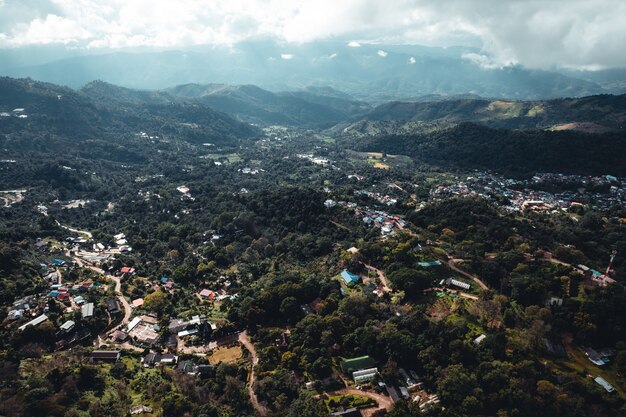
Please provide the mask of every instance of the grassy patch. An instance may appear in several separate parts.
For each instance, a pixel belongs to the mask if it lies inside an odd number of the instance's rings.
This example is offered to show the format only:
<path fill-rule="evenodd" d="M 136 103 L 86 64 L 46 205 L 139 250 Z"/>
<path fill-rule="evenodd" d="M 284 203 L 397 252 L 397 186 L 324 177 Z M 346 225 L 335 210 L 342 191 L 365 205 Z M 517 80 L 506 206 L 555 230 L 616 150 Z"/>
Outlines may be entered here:
<path fill-rule="evenodd" d="M 337 395 L 333 396 L 330 396 L 324 400 L 325 404 L 330 412 L 338 411 L 340 407 L 349 408 L 355 407 L 356 408 L 362 408 L 376 406 L 377 402 L 370 398 L 364 396 L 350 395 Z"/>
<path fill-rule="evenodd" d="M 243 357 L 243 352 L 241 346 L 237 346 L 229 348 L 222 348 L 214 349 L 209 357 L 209 363 L 214 365 L 221 362 L 228 363 L 235 363 Z"/>

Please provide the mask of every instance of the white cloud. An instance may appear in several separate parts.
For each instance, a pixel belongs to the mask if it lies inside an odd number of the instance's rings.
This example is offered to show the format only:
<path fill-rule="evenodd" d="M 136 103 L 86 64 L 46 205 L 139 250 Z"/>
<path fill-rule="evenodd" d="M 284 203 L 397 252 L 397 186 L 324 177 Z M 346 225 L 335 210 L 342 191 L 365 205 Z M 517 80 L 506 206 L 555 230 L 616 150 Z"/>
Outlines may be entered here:
<path fill-rule="evenodd" d="M 383 57 L 387 57 L 388 53 L 386 51 L 382 50 L 378 50 L 377 53 L 378 56 Z"/>
<path fill-rule="evenodd" d="M 502 68 L 506 66 L 510 66 L 516 64 L 513 61 L 505 63 L 500 63 L 495 61 L 490 57 L 486 55 L 482 54 L 472 53 L 465 53 L 460 56 L 464 59 L 472 62 L 476 64 L 485 69 L 493 69 Z"/>
<path fill-rule="evenodd" d="M 0 47 L 16 47 L 35 44 L 62 44 L 88 48 L 119 48 L 135 46 L 174 47 L 203 44 L 232 45 L 244 40 L 260 38 L 299 43 L 320 39 L 344 39 L 349 47 L 358 47 L 363 43 L 407 43 L 438 46 L 471 44 L 482 48 L 481 54 L 491 60 L 481 65 L 506 65 L 513 62 L 536 68 L 549 68 L 556 66 L 583 68 L 626 66 L 626 55 L 623 51 L 626 40 L 626 2 L 622 0 L 552 0 L 548 1 L 524 0 L 509 1 L 495 0 L 390 0 L 384 3 L 377 0 L 318 0 L 314 2 L 303 0 L 181 0 L 174 1 L 131 0 L 0 0 Z"/>
<path fill-rule="evenodd" d="M 333 54 L 329 55 L 329 59 L 333 59 L 337 57 L 339 55 L 336 53 L 331 53 Z"/>
<path fill-rule="evenodd" d="M 416 64 L 416 60 L 413 56 L 409 58 L 409 64 Z"/>
<path fill-rule="evenodd" d="M 292 54 L 283 53 L 282 55 L 281 53 L 281 59 L 286 60 L 290 60 L 294 58 L 294 55 Z"/>

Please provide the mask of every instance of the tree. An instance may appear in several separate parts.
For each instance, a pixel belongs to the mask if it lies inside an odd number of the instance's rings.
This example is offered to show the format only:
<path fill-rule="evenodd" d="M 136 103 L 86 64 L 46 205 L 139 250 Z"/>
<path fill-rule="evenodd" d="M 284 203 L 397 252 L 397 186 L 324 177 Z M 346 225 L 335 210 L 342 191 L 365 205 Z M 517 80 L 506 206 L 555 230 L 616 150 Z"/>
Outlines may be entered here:
<path fill-rule="evenodd" d="M 287 416 L 290 417 L 324 417 L 328 415 L 328 412 L 322 401 L 313 397 L 313 396 L 308 393 L 304 392 L 291 403 Z"/>

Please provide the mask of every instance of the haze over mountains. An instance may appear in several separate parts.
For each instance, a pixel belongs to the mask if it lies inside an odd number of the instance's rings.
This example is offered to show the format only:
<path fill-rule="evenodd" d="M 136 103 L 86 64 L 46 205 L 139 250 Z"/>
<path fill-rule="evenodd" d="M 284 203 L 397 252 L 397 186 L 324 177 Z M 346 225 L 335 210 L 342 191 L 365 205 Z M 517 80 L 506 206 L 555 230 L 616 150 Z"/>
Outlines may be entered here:
<path fill-rule="evenodd" d="M 377 103 L 397 99 L 415 99 L 427 95 L 449 96 L 467 94 L 493 98 L 518 99 L 541 99 L 561 97 L 576 97 L 607 93 L 620 94 L 626 92 L 626 71 L 622 69 L 599 71 L 557 70 L 552 71 L 529 69 L 520 65 L 500 66 L 493 64 L 479 49 L 470 47 L 428 47 L 412 45 L 372 44 L 347 43 L 343 41 L 318 41 L 301 44 L 285 44 L 269 41 L 250 41 L 229 47 L 221 46 L 191 47 L 181 50 L 130 52 L 120 51 L 98 54 L 88 51 L 64 51 L 58 54 L 44 53 L 29 57 L 26 51 L 0 50 L 0 72 L 11 77 L 30 77 L 35 79 L 78 88 L 94 80 L 100 80 L 127 87 L 146 89 L 164 89 L 187 83 L 240 85 L 251 84 L 273 91 L 287 91 L 300 90 L 310 87 L 330 87 L 358 99 Z"/>

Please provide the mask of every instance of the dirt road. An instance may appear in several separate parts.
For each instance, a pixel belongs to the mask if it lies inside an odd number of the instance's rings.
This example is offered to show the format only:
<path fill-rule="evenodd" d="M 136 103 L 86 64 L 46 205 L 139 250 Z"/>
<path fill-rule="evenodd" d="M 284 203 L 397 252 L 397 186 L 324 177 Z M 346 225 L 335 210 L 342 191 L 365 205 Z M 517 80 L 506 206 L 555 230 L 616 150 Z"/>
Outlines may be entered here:
<path fill-rule="evenodd" d="M 391 286 L 390 288 L 389 283 L 383 271 L 376 268 L 372 266 L 367 264 L 363 264 L 368 270 L 375 271 L 377 274 L 379 279 L 380 279 L 383 289 L 384 292 L 391 293 L 392 291 Z"/>
<path fill-rule="evenodd" d="M 343 389 L 326 393 L 330 396 L 337 395 L 351 395 L 364 396 L 372 399 L 378 402 L 378 407 L 373 407 L 362 409 L 361 408 L 361 412 L 364 417 L 369 417 L 377 411 L 383 409 L 390 411 L 393 405 L 391 398 L 383 395 L 368 391 L 363 391 L 355 389 Z"/>
<path fill-rule="evenodd" d="M 249 381 L 248 386 L 248 393 L 253 407 L 259 415 L 263 416 L 267 415 L 267 410 L 264 406 L 260 404 L 254 390 L 255 375 L 254 370 L 255 365 L 257 365 L 259 360 L 257 353 L 253 345 L 250 340 L 248 335 L 246 331 L 239 334 L 239 342 L 249 351 L 251 360 L 251 368 Z"/>
<path fill-rule="evenodd" d="M 448 260 L 447 264 L 451 269 L 460 274 L 468 278 L 473 280 L 479 287 L 486 290 L 489 289 L 488 287 L 481 279 L 474 275 L 472 275 L 456 267 L 455 263 L 460 262 L 464 261 L 463 260 L 457 259 L 452 259 L 452 258 Z"/>

